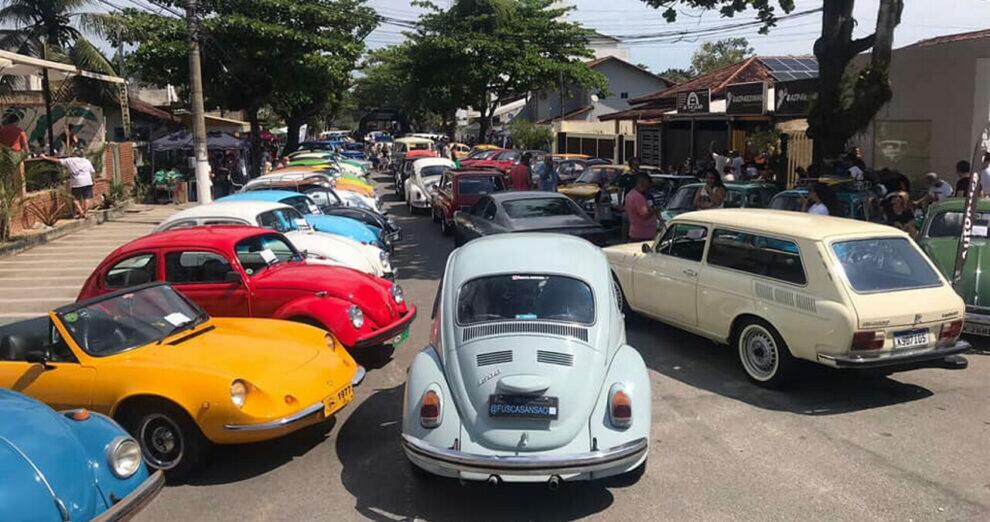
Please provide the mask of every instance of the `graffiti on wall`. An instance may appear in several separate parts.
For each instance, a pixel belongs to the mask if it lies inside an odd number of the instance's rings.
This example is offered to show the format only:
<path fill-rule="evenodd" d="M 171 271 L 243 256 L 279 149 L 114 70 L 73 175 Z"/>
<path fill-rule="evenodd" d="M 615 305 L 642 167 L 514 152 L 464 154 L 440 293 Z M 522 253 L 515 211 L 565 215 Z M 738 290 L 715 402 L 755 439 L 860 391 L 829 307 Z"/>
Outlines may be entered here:
<path fill-rule="evenodd" d="M 67 105 L 62 104 L 52 107 L 52 115 L 55 150 L 64 151 L 68 136 L 67 129 L 74 138 L 74 145 L 79 148 L 89 149 L 98 148 L 105 143 L 105 119 L 101 108 L 84 105 Z M 31 149 L 40 152 L 46 150 L 47 133 L 49 125 L 44 106 L 27 105 L 4 107 L 1 116 L 3 123 L 13 123 L 26 132 Z"/>

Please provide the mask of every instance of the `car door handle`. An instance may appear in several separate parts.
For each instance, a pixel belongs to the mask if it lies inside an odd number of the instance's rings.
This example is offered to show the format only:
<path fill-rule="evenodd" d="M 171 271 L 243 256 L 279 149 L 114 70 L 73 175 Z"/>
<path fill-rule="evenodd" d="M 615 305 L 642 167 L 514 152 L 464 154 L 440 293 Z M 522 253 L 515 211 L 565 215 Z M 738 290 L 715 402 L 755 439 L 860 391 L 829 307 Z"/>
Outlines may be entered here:
<path fill-rule="evenodd" d="M 698 272 L 692 269 L 688 268 L 689 269 L 684 269 L 683 272 L 684 274 L 690 277 L 696 277 L 698 274 Z"/>

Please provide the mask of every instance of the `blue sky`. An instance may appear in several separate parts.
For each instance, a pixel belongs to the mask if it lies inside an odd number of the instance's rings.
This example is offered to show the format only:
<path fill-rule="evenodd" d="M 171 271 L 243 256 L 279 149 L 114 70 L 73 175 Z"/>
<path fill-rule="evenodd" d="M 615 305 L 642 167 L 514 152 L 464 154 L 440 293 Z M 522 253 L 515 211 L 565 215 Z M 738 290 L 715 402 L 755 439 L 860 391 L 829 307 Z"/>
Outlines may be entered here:
<path fill-rule="evenodd" d="M 577 9 L 569 15 L 572 20 L 606 34 L 625 35 L 709 27 L 752 18 L 752 13 L 738 16 L 736 20 L 725 20 L 715 12 L 683 10 L 676 23 L 667 24 L 657 11 L 638 0 L 569 0 Z M 906 5 L 901 24 L 895 32 L 895 47 L 901 47 L 929 37 L 990 28 L 990 0 L 905 0 Z M 746 36 L 757 53 L 766 55 L 809 54 L 821 28 L 820 14 L 783 22 L 767 35 L 758 35 L 755 29 L 736 30 L 720 37 Z M 630 45 L 632 61 L 646 65 L 656 72 L 672 67 L 686 68 L 693 52 L 704 40 L 686 40 L 673 43 Z M 406 20 L 415 19 L 419 10 L 411 6 L 409 0 L 368 0 L 369 4 L 385 16 Z M 856 33 L 861 36 L 873 31 L 879 0 L 858 0 L 855 12 L 859 24 Z M 401 28 L 386 24 L 371 34 L 368 45 L 374 48 L 402 41 Z M 822 0 L 796 0 L 796 12 L 822 6 Z M 433 0 L 440 6 L 449 5 L 449 0 Z"/>

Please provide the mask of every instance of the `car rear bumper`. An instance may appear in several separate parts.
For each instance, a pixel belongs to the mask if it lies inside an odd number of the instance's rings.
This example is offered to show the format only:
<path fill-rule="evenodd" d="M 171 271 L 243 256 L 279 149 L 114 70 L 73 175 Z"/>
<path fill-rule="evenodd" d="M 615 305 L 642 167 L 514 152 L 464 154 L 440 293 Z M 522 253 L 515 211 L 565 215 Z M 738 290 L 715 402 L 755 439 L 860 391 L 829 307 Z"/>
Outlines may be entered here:
<path fill-rule="evenodd" d="M 401 443 L 406 456 L 415 464 L 422 463 L 424 468 L 440 468 L 454 472 L 474 474 L 538 476 L 571 475 L 629 468 L 644 458 L 648 450 L 648 440 L 643 437 L 609 449 L 584 453 L 556 455 L 546 454 L 529 456 L 509 455 L 482 455 L 462 452 L 457 450 L 436 447 L 418 438 L 403 433 Z"/>
<path fill-rule="evenodd" d="M 163 487 L 165 482 L 164 474 L 160 471 L 156 471 L 133 491 L 106 511 L 94 518 L 92 522 L 114 522 L 130 520 L 156 497 Z"/>
<path fill-rule="evenodd" d="M 963 328 L 963 333 L 984 336 L 990 336 L 990 315 L 969 312 L 965 314 L 965 320 Z"/>
<path fill-rule="evenodd" d="M 405 315 L 392 323 L 384 326 L 373 332 L 361 337 L 357 338 L 354 344 L 354 348 L 362 348 L 384 344 L 401 335 L 409 326 L 415 318 L 417 311 L 416 306 L 411 306 Z"/>
<path fill-rule="evenodd" d="M 907 350 L 896 351 L 849 353 L 835 355 L 831 354 L 818 354 L 818 361 L 826 365 L 838 368 L 874 368 L 904 366 L 916 366 L 920 363 L 932 362 L 969 351 L 972 345 L 962 339 L 951 345 L 930 347 Z"/>

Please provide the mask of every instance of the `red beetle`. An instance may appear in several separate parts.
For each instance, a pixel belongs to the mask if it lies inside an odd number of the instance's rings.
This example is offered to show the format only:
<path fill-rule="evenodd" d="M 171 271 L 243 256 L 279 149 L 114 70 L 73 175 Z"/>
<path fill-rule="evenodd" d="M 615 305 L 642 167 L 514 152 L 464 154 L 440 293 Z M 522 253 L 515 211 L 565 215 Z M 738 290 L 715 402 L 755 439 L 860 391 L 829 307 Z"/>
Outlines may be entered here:
<path fill-rule="evenodd" d="M 460 161 L 461 168 L 497 168 L 501 164 L 505 164 L 505 161 L 500 162 L 499 158 L 508 154 L 515 152 L 507 149 L 490 149 L 486 150 L 480 150 L 473 153 L 466 158 Z M 509 161 L 507 166 L 504 170 L 512 167 Z"/>
<path fill-rule="evenodd" d="M 416 307 L 405 302 L 401 287 L 386 280 L 344 267 L 309 264 L 284 236 L 267 229 L 244 226 L 207 226 L 181 229 L 145 236 L 116 249 L 95 270 L 87 280 L 77 299 L 83 300 L 119 289 L 155 281 L 166 281 L 215 316 L 276 318 L 308 323 L 328 330 L 348 349 L 388 344 L 401 340 L 416 314 Z"/>
<path fill-rule="evenodd" d="M 447 234 L 453 230 L 453 215 L 457 210 L 468 211 L 485 195 L 504 190 L 506 186 L 504 176 L 496 170 L 466 170 L 450 170 L 444 173 L 433 195 L 431 207 L 434 221 L 439 222 L 443 233 Z"/>

